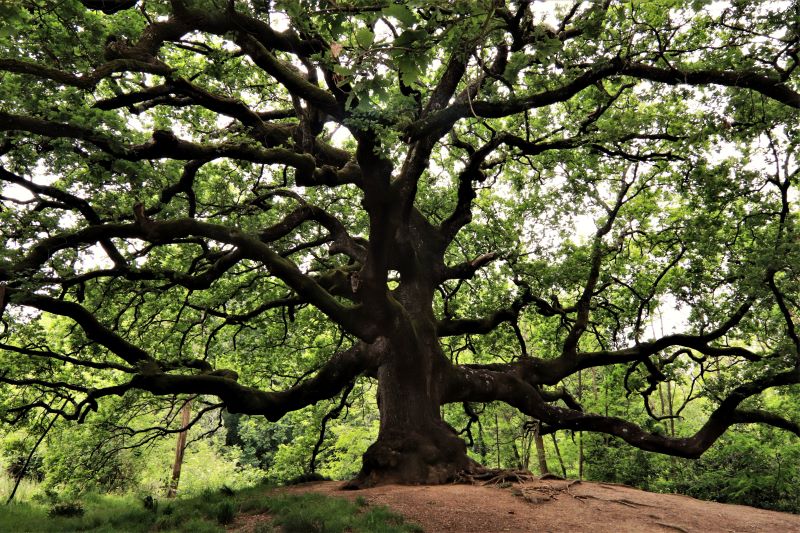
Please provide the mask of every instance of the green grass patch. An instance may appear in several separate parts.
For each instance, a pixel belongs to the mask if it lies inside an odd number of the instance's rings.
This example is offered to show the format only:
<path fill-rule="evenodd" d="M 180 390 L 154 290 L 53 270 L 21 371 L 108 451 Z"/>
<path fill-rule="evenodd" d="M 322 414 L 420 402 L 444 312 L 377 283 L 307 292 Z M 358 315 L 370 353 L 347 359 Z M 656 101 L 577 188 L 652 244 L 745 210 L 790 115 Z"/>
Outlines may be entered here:
<path fill-rule="evenodd" d="M 270 497 L 267 504 L 269 512 L 273 515 L 275 524 L 279 525 L 285 533 L 342 533 L 346 531 L 356 533 L 398 533 L 421 532 L 419 526 L 405 523 L 402 517 L 383 507 L 369 507 L 341 498 L 336 498 L 310 493 L 308 494 L 278 494 Z"/>
<path fill-rule="evenodd" d="M 315 494 L 290 495 L 274 492 L 270 486 L 259 486 L 237 491 L 209 491 L 199 496 L 172 500 L 145 498 L 129 495 L 122 496 L 89 494 L 76 501 L 60 502 L 81 508 L 84 512 L 79 516 L 61 516 L 51 512 L 55 505 L 29 502 L 0 505 L 0 530 L 24 533 L 59 533 L 67 531 L 102 533 L 113 533 L 121 531 L 132 533 L 166 532 L 209 533 L 221 532 L 241 514 L 269 513 L 273 521 L 258 524 L 257 533 L 299 532 L 404 533 L 422 531 L 418 526 L 404 523 L 403 518 L 383 507 L 371 507 L 362 499 L 354 503 L 348 500 Z"/>
<path fill-rule="evenodd" d="M 38 482 L 26 479 L 23 479 L 20 484 L 15 495 L 15 500 L 22 501 L 27 501 L 40 490 L 40 485 Z M 13 490 L 15 480 L 4 472 L 2 463 L 0 463 L 0 504 L 4 503 Z"/>

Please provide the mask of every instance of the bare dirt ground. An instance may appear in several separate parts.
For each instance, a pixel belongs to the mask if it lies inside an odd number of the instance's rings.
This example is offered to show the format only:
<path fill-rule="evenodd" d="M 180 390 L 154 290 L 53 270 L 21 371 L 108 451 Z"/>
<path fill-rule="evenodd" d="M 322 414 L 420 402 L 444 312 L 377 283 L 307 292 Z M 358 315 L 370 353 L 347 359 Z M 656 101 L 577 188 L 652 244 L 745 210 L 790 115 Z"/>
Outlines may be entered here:
<path fill-rule="evenodd" d="M 315 482 L 282 489 L 292 492 L 314 491 L 329 495 L 354 499 L 361 496 L 371 505 L 384 505 L 422 526 L 426 533 L 559 532 L 620 532 L 700 532 L 705 533 L 726 532 L 800 532 L 800 515 L 772 512 L 749 507 L 708 502 L 681 495 L 650 493 L 624 486 L 611 484 L 554 480 L 539 480 L 509 487 L 460 485 L 422 486 L 403 486 L 391 485 L 356 491 L 342 491 L 342 482 Z"/>
<path fill-rule="evenodd" d="M 585 532 L 642 533 L 653 532 L 716 533 L 751 532 L 800 533 L 800 515 L 775 512 L 749 507 L 704 501 L 681 495 L 652 493 L 617 484 L 553 480 L 537 480 L 505 487 L 465 485 L 413 486 L 390 485 L 355 491 L 341 490 L 342 482 L 316 482 L 278 489 L 289 492 L 317 492 L 332 496 L 353 499 L 361 497 L 371 505 L 385 505 L 420 526 L 428 533 L 490 533 L 499 532 L 574 533 Z M 251 531 L 259 524 L 270 519 L 267 515 L 245 515 L 238 518 L 229 530 L 245 533 Z"/>

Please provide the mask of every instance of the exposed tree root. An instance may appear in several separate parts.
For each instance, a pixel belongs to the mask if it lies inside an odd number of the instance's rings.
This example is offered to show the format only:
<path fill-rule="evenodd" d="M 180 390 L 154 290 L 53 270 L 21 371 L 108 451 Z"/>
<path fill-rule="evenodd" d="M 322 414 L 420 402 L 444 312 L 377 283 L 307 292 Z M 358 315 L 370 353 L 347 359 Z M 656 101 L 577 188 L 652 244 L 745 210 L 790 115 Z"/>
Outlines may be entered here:
<path fill-rule="evenodd" d="M 655 524 L 665 528 L 668 529 L 677 531 L 681 533 L 689 533 L 687 530 L 679 526 L 662 522 L 655 522 Z"/>
<path fill-rule="evenodd" d="M 519 497 L 532 504 L 543 503 L 554 499 L 559 495 L 565 493 L 577 500 L 582 502 L 581 496 L 573 495 L 569 488 L 581 482 L 580 480 L 573 480 L 560 485 L 542 484 L 536 484 L 537 481 L 567 481 L 560 477 L 549 473 L 539 477 L 526 470 L 481 468 L 473 471 L 462 471 L 454 478 L 454 483 L 461 483 L 485 486 L 490 485 L 505 487 L 516 484 L 521 486 L 512 490 L 512 494 Z"/>
<path fill-rule="evenodd" d="M 573 496 L 579 499 L 592 499 L 608 503 L 616 503 L 625 506 L 633 508 L 650 507 L 654 507 L 653 505 L 644 503 L 637 502 L 630 500 L 626 498 L 602 498 L 592 495 L 579 495 L 577 496 Z"/>
<path fill-rule="evenodd" d="M 483 468 L 473 471 L 463 471 L 458 473 L 453 480 L 454 483 L 458 483 L 480 485 L 484 486 L 489 485 L 496 485 L 518 483 L 524 483 L 537 480 L 537 477 L 527 470 L 501 469 L 488 469 Z"/>
<path fill-rule="evenodd" d="M 522 498 L 528 502 L 536 504 L 541 503 L 555 499 L 562 494 L 566 494 L 578 501 L 583 503 L 582 497 L 574 494 L 570 491 L 570 487 L 582 482 L 579 480 L 573 480 L 565 484 L 559 486 L 547 484 L 542 484 L 531 486 L 524 486 L 511 492 L 513 494 Z"/>

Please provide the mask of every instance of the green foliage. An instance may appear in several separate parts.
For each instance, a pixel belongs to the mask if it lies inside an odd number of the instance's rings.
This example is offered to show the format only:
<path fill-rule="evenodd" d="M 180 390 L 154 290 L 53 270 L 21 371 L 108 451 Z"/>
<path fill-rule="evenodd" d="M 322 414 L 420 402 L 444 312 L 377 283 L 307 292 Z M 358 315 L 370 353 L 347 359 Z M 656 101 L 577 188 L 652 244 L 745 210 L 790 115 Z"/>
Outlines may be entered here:
<path fill-rule="evenodd" d="M 123 491 L 132 489 L 136 486 L 140 472 L 144 469 L 148 461 L 147 456 L 136 450 L 113 450 L 114 441 L 107 441 L 109 435 L 93 423 L 76 426 L 62 426 L 54 430 L 43 451 L 44 457 L 44 483 L 46 487 L 73 494 L 77 494 L 89 490 L 112 491 Z M 109 448 L 103 449 L 103 444 L 107 444 Z"/>
<path fill-rule="evenodd" d="M 364 420 L 357 419 L 348 421 L 338 422 L 331 425 L 332 442 L 324 456 L 320 471 L 324 474 L 334 479 L 349 479 L 355 476 L 361 467 L 361 457 L 366 450 L 376 439 L 380 423 L 372 412 L 370 417 Z"/>
<path fill-rule="evenodd" d="M 692 496 L 700 499 L 754 506 L 781 511 L 797 513 L 800 509 L 800 499 L 795 488 L 800 480 L 799 450 L 789 437 L 771 429 L 740 426 L 724 436 L 698 460 L 691 460 L 669 457 L 630 448 L 617 440 L 595 435 L 585 435 L 585 471 L 587 479 L 620 483 L 658 492 L 675 492 Z"/>
<path fill-rule="evenodd" d="M 588 480 L 605 481 L 634 486 L 647 490 L 653 490 L 659 474 L 663 475 L 668 465 L 662 463 L 652 454 L 639 450 L 629 448 L 615 439 L 604 439 L 599 436 L 592 435 L 587 439 L 585 451 L 586 455 L 586 475 Z"/>

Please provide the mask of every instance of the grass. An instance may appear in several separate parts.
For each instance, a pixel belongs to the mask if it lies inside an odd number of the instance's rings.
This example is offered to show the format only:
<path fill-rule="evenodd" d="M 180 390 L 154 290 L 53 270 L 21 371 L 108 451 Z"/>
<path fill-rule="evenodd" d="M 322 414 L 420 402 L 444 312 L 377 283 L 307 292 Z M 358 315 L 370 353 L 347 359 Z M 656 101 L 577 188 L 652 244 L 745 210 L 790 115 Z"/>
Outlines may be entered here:
<path fill-rule="evenodd" d="M 213 491 L 196 497 L 172 500 L 161 499 L 147 509 L 143 499 L 134 496 L 86 495 L 78 502 L 84 509 L 84 515 L 71 517 L 49 516 L 51 506 L 29 502 L 0 505 L 0 530 L 24 533 L 57 533 L 79 531 L 115 533 L 121 531 L 133 533 L 164 532 L 210 533 L 223 531 L 240 514 L 268 513 L 272 520 L 256 525 L 256 533 L 317 533 L 350 533 L 411 533 L 421 531 L 418 526 L 404 523 L 403 518 L 383 507 L 370 507 L 362 500 L 354 503 L 344 499 L 314 494 L 289 495 L 273 491 L 267 485 L 236 491 Z"/>
<path fill-rule="evenodd" d="M 23 479 L 19 486 L 15 496 L 15 500 L 29 500 L 39 489 L 39 483 L 25 479 Z M 4 503 L 13 489 L 14 483 L 14 479 L 7 475 L 3 469 L 2 464 L 0 464 L 0 504 Z"/>
<path fill-rule="evenodd" d="M 384 507 L 368 507 L 360 502 L 354 503 L 344 499 L 325 496 L 318 494 L 309 493 L 293 495 L 282 494 L 273 496 L 268 503 L 269 512 L 274 516 L 274 523 L 282 527 L 283 533 L 342 533 L 346 532 L 361 533 L 409 533 L 422 531 L 418 526 L 404 523 L 403 518 Z"/>

